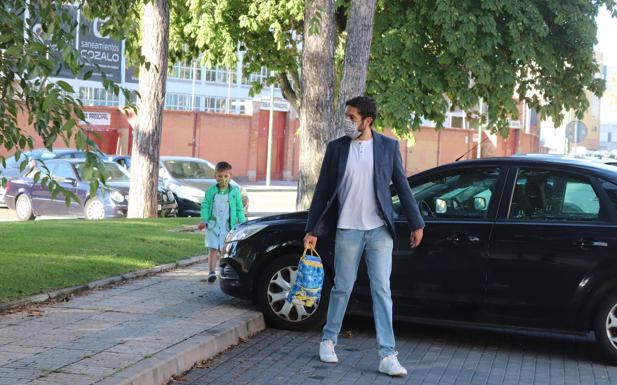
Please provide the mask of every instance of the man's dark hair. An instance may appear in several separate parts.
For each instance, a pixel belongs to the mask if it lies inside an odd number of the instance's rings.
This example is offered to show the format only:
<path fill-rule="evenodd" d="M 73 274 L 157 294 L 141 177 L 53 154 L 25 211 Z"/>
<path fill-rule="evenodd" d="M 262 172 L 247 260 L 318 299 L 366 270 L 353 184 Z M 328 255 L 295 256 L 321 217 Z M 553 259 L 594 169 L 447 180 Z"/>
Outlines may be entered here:
<path fill-rule="evenodd" d="M 358 96 L 353 98 L 346 101 L 345 105 L 357 108 L 361 117 L 364 119 L 370 116 L 374 122 L 377 116 L 377 107 L 375 101 L 371 98 L 367 96 Z"/>
<path fill-rule="evenodd" d="M 218 162 L 215 167 L 215 172 L 229 171 L 233 169 L 232 168 L 231 164 L 225 161 L 220 161 L 222 162 Z"/>

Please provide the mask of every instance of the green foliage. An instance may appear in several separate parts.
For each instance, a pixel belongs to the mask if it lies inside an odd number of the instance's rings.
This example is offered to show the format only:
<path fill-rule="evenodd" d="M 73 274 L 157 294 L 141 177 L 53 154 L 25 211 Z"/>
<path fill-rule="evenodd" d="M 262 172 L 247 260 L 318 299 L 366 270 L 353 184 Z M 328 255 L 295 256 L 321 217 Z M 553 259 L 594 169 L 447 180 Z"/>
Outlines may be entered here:
<path fill-rule="evenodd" d="M 524 100 L 543 115 L 552 117 L 557 124 L 561 123 L 563 110 L 575 109 L 580 117 L 588 106 L 585 89 L 601 96 L 604 89 L 603 81 L 594 77 L 600 68 L 594 58 L 593 46 L 596 40 L 595 18 L 600 5 L 614 6 L 612 1 L 589 2 L 585 1 L 537 0 L 508 1 L 488 0 L 466 0 L 462 1 L 405 1 L 389 2 L 379 12 L 376 18 L 367 89 L 376 98 L 381 109 L 381 124 L 402 131 L 419 127 L 421 117 L 443 123 L 449 105 L 466 110 L 474 107 L 480 98 L 484 98 L 489 107 L 489 125 L 503 134 L 507 134 L 507 118 L 517 116 L 515 100 Z M 413 122 L 409 120 L 410 112 L 414 117 Z"/>
<path fill-rule="evenodd" d="M 18 117 L 23 114 L 28 116 L 28 125 L 34 128 L 37 135 L 43 139 L 45 147 L 51 150 L 55 141 L 61 139 L 67 146 L 74 139 L 77 147 L 84 150 L 96 150 L 97 146 L 78 123 L 85 119 L 81 102 L 75 97 L 75 90 L 65 81 L 50 82 L 48 79 L 64 71 L 76 77 L 83 71 L 85 64 L 75 48 L 76 27 L 77 23 L 69 8 L 63 2 L 15 0 L 0 7 L 0 102 L 0 145 L 9 151 L 14 151 L 16 160 L 22 152 L 32 149 L 34 145 L 34 139 L 19 126 Z M 95 70 L 102 74 L 104 89 L 117 95 L 122 91 L 130 101 L 130 94 L 107 79 L 99 67 L 95 65 Z M 55 194 L 62 192 L 66 197 L 76 198 L 48 177 L 44 177 L 40 180 Z M 87 162 L 89 167 L 98 163 L 98 157 L 89 153 Z M 120 11 L 123 7 L 124 2 L 110 1 Z M 84 9 L 84 0 L 75 3 L 77 7 Z M 92 193 L 98 186 L 98 180 L 93 180 Z M 0 155 L 0 164 L 5 166 L 5 158 Z M 22 170 L 26 165 L 25 161 L 21 164 Z M 88 72 L 85 77 L 90 77 L 92 72 Z"/>
<path fill-rule="evenodd" d="M 197 50 L 203 53 L 203 61 L 207 66 L 220 65 L 229 68 L 235 67 L 237 59 L 237 49 L 243 51 L 244 75 L 259 72 L 263 66 L 278 74 L 290 72 L 292 77 L 297 77 L 300 64 L 300 56 L 301 34 L 303 30 L 304 0 L 257 0 L 253 1 L 235 0 L 189 0 L 190 20 L 183 29 L 194 38 Z M 259 91 L 262 85 L 255 83 L 253 91 Z M 266 83 L 271 83 L 277 80 L 272 75 Z"/>
<path fill-rule="evenodd" d="M 597 27 L 595 21 L 599 6 L 605 5 L 613 10 L 614 0 L 585 1 L 537 0 L 505 1 L 501 0 L 423 1 L 393 0 L 378 1 L 367 84 L 367 93 L 375 97 L 380 107 L 379 126 L 394 128 L 399 135 L 407 135 L 411 129 L 418 129 L 422 118 L 432 120 L 442 125 L 449 109 L 473 110 L 481 97 L 488 105 L 488 123 L 490 128 L 507 134 L 507 119 L 517 117 L 516 101 L 523 100 L 542 114 L 560 122 L 562 110 L 575 109 L 580 117 L 588 105 L 585 90 L 601 96 L 605 82 L 595 78 L 598 67 L 593 50 Z M 303 1 L 191 0 L 190 4 L 191 22 L 185 26 L 185 32 L 193 36 L 208 65 L 235 65 L 237 47 L 246 49 L 244 59 L 245 73 L 255 72 L 264 66 L 286 75 L 299 73 L 303 24 Z M 342 49 L 345 37 L 345 19 L 349 1 L 339 0 L 337 4 L 337 27 L 338 34 L 337 63 L 342 62 Z M 318 32 L 320 17 L 309 20 L 311 31 Z M 279 84 L 285 93 L 285 79 L 278 77 Z"/>

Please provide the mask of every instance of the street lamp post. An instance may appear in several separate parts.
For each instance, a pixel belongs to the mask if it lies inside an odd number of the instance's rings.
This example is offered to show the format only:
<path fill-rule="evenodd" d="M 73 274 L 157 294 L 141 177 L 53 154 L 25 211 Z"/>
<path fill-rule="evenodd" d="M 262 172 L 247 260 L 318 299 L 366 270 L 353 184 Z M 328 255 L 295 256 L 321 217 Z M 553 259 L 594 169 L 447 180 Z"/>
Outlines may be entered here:
<path fill-rule="evenodd" d="M 270 89 L 270 99 L 269 122 L 268 130 L 267 159 L 266 182 L 266 186 L 271 186 L 271 173 L 272 151 L 272 143 L 274 111 L 274 84 L 271 84 Z"/>
<path fill-rule="evenodd" d="M 482 127 L 483 123 L 482 119 L 483 115 L 483 98 L 480 98 L 479 105 L 479 112 L 478 133 L 477 154 L 477 158 L 480 159 L 482 150 L 481 151 L 482 135 Z"/>

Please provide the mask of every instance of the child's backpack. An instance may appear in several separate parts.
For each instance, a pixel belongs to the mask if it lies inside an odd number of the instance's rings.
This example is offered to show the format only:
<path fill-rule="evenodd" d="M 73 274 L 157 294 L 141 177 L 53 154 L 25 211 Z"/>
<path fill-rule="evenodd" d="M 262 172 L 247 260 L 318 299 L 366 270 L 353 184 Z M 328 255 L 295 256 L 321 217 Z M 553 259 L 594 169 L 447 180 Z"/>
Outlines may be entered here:
<path fill-rule="evenodd" d="M 312 307 L 319 301 L 324 278 L 324 270 L 321 258 L 313 247 L 305 249 L 301 258 L 298 264 L 296 279 L 286 299 L 288 302 L 301 305 L 308 307 Z M 310 255 L 307 255 L 307 251 L 310 251 Z"/>

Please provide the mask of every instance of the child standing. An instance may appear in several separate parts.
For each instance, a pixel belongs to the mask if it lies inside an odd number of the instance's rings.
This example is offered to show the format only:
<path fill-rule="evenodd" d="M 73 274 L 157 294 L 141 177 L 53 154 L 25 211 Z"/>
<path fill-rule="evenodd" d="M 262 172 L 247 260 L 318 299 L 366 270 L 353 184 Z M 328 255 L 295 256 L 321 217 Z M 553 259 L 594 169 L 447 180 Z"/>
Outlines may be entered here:
<path fill-rule="evenodd" d="M 215 177 L 217 184 L 209 187 L 205 192 L 205 196 L 201 208 L 201 221 L 198 227 L 199 230 L 206 229 L 205 240 L 205 245 L 209 250 L 208 262 L 209 268 L 208 282 L 214 282 L 216 278 L 215 270 L 218 264 L 219 254 L 223 248 L 225 238 L 230 229 L 234 228 L 238 224 L 246 221 L 240 190 L 236 187 L 230 186 L 232 166 L 228 162 L 222 161 L 215 166 Z"/>

